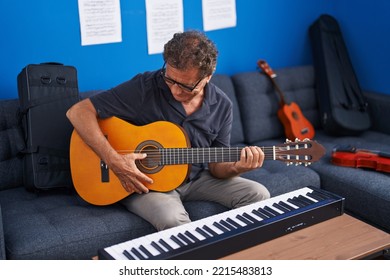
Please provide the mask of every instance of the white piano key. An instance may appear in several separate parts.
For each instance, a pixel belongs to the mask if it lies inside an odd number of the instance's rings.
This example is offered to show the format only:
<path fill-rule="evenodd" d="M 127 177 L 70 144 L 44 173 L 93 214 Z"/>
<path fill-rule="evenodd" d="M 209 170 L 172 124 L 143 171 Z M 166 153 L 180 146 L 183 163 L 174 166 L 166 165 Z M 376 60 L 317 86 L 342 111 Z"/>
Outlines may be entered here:
<path fill-rule="evenodd" d="M 123 254 L 123 250 L 119 250 L 121 249 L 116 245 L 113 246 L 105 248 L 105 251 L 116 260 L 127 260 L 126 256 Z"/>

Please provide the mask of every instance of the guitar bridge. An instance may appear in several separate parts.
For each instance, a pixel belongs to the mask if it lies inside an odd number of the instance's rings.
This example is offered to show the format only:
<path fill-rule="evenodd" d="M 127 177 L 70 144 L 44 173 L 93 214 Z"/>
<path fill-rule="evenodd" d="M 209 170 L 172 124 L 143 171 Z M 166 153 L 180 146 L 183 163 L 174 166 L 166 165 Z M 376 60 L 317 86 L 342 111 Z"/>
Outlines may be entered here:
<path fill-rule="evenodd" d="M 102 159 L 100 162 L 101 178 L 101 182 L 109 182 L 109 170 L 107 165 Z"/>

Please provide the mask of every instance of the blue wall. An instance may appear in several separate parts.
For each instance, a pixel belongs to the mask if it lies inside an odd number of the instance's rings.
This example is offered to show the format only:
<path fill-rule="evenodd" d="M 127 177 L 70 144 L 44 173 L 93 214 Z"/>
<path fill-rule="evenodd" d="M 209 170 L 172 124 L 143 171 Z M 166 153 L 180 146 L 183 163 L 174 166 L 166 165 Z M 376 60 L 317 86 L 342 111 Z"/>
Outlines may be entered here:
<path fill-rule="evenodd" d="M 390 80 L 387 76 L 387 68 L 390 63 L 390 40 L 389 35 L 390 23 L 387 19 L 390 12 L 390 1 L 384 0 L 237 0 L 237 27 L 207 32 L 208 36 L 216 42 L 220 52 L 217 73 L 231 74 L 239 72 L 256 70 L 256 61 L 260 58 L 266 59 L 273 68 L 308 64 L 312 62 L 310 44 L 307 31 L 308 27 L 320 14 L 327 13 L 334 15 L 340 23 L 357 74 L 363 88 L 380 92 L 390 95 Z M 51 0 L 0 0 L 0 98 L 17 98 L 16 76 L 25 65 L 32 63 L 49 62 L 53 61 L 75 66 L 78 70 L 79 87 L 81 91 L 93 89 L 106 89 L 132 77 L 136 73 L 159 68 L 162 64 L 161 54 L 147 55 L 146 22 L 145 5 L 144 0 L 121 0 L 122 32 L 122 43 L 87 46 L 81 46 L 77 1 Z M 202 29 L 201 0 L 184 0 L 184 29 Z"/>

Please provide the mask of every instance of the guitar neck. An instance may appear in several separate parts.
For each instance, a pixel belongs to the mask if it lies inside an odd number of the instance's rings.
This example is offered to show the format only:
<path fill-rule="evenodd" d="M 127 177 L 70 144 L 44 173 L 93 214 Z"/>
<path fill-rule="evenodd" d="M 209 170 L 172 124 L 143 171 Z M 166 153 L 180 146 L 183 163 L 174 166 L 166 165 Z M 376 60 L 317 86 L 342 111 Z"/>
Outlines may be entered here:
<path fill-rule="evenodd" d="M 234 162 L 239 161 L 242 148 L 238 147 L 215 147 L 211 148 L 171 148 L 159 149 L 158 153 L 154 152 L 148 153 L 148 158 L 152 160 L 154 159 L 157 160 L 159 165 L 191 164 L 198 163 L 228 162 Z M 265 159 L 275 159 L 275 153 L 274 148 L 263 148 L 262 149 L 265 155 Z"/>
<path fill-rule="evenodd" d="M 275 80 L 276 76 L 276 74 L 274 77 L 270 77 L 269 75 L 269 77 L 271 80 L 275 89 L 279 95 L 280 99 L 280 101 L 281 105 L 282 105 L 286 104 L 283 91 L 282 91 L 278 85 Z"/>

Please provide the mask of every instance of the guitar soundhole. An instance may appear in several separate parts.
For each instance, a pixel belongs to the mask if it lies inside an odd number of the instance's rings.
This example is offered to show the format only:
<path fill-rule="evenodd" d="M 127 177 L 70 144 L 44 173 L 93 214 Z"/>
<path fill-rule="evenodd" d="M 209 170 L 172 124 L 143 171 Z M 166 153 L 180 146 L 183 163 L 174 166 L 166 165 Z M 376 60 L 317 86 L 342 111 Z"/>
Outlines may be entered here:
<path fill-rule="evenodd" d="M 150 140 L 148 141 L 143 142 L 137 146 L 136 151 L 136 152 L 141 153 L 146 153 L 147 155 L 146 159 L 138 160 L 137 159 L 136 164 L 139 170 L 144 173 L 149 174 L 153 174 L 158 172 L 164 167 L 161 163 L 161 154 L 160 149 L 162 149 L 162 147 L 159 143 L 155 141 Z"/>

